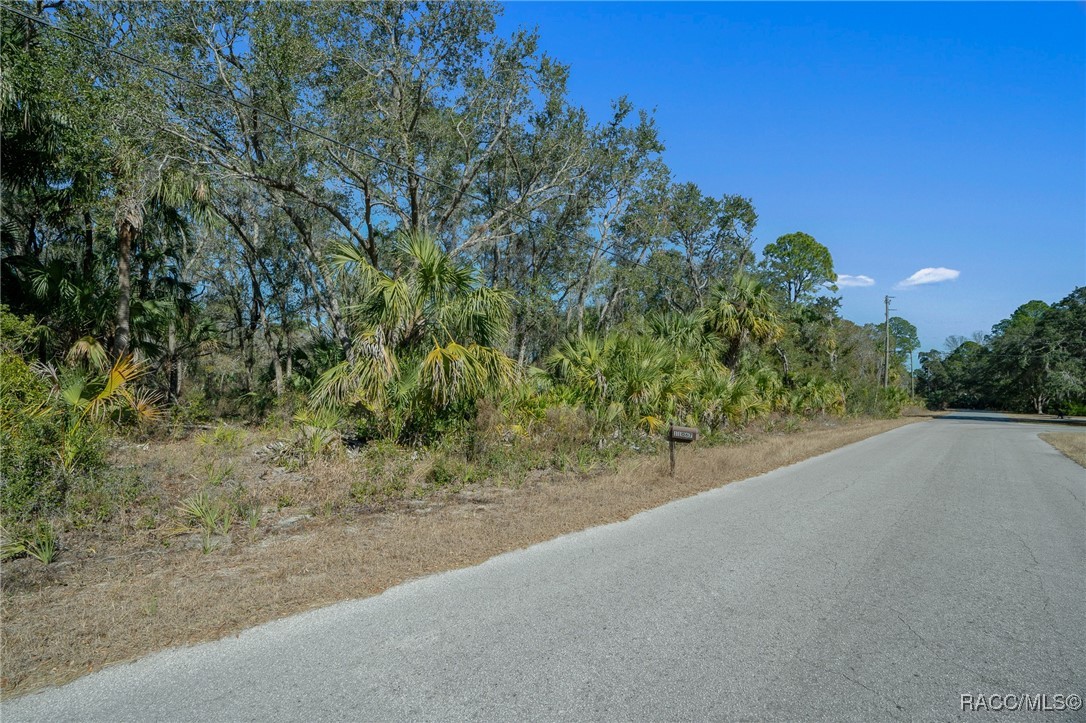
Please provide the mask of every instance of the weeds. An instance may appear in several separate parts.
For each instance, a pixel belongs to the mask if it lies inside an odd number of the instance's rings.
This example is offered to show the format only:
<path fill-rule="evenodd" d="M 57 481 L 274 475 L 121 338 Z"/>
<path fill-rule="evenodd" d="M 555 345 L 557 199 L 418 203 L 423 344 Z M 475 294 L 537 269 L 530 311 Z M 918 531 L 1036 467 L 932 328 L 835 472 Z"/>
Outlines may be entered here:
<path fill-rule="evenodd" d="M 244 514 L 245 520 L 251 532 L 254 532 L 258 529 L 261 517 L 261 511 L 258 505 L 254 504 L 250 504 L 245 510 Z"/>
<path fill-rule="evenodd" d="M 424 479 L 426 485 L 415 489 L 415 497 L 422 497 L 428 492 L 446 489 L 458 489 L 466 485 L 481 480 L 481 475 L 478 466 L 460 460 L 450 459 L 444 456 L 438 456 L 433 462 Z"/>
<path fill-rule="evenodd" d="M 26 556 L 37 560 L 46 565 L 54 561 L 58 548 L 58 536 L 52 523 L 45 520 L 39 520 L 30 530 L 25 529 L 12 532 L 7 528 L 0 530 L 0 559 L 5 560 Z"/>
<path fill-rule="evenodd" d="M 236 506 L 232 500 L 220 497 L 212 497 L 206 492 L 199 492 L 182 501 L 175 509 L 188 530 L 196 527 L 202 534 L 202 548 L 205 555 L 215 549 L 213 537 L 217 534 L 223 536 L 228 536 L 235 518 Z"/>
<path fill-rule="evenodd" d="M 75 477 L 69 485 L 67 505 L 68 520 L 75 528 L 89 528 L 107 522 L 124 509 L 136 503 L 146 492 L 146 484 L 131 470 L 116 471 L 110 470 L 93 475 L 82 475 Z"/>
<path fill-rule="evenodd" d="M 223 451 L 238 451 L 244 447 L 244 433 L 241 429 L 222 423 L 213 430 L 197 433 L 195 440 L 198 445 L 204 447 L 210 446 Z"/>
<path fill-rule="evenodd" d="M 224 460 L 212 459 L 204 465 L 203 470 L 206 483 L 211 486 L 222 486 L 227 480 L 231 478 L 235 470 L 235 465 Z"/>
<path fill-rule="evenodd" d="M 9 536 L 9 532 L 7 528 L 0 528 L 0 560 L 4 561 L 18 557 L 26 553 L 26 549 L 25 540 L 18 537 Z"/>
<path fill-rule="evenodd" d="M 26 554 L 44 564 L 48 565 L 54 560 L 57 551 L 58 539 L 52 524 L 46 521 L 39 521 L 30 539 L 25 544 L 25 550 Z"/>
<path fill-rule="evenodd" d="M 199 492 L 183 501 L 178 505 L 177 510 L 184 521 L 190 524 L 196 524 L 205 529 L 214 529 L 218 520 L 220 512 L 220 507 L 217 501 L 212 499 L 206 492 Z"/>

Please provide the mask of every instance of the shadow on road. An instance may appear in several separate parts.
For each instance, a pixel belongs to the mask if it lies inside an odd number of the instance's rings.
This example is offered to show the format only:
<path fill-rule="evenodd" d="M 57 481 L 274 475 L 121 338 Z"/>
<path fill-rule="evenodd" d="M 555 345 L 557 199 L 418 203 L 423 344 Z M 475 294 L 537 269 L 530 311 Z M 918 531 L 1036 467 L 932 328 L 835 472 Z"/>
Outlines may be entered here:
<path fill-rule="evenodd" d="M 1060 418 L 1055 415 L 1036 415 L 1008 414 L 975 410 L 951 410 L 948 414 L 934 417 L 938 420 L 949 421 L 957 421 L 961 420 L 970 421 L 1035 424 L 1077 426 L 1086 426 L 1086 418 L 1080 417 L 1070 417 Z"/>

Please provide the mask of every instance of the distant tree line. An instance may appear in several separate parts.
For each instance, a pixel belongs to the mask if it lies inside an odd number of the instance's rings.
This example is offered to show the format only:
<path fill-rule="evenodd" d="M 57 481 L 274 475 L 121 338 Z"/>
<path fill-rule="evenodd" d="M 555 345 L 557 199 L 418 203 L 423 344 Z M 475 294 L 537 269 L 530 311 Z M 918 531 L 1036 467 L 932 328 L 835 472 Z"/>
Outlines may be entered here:
<path fill-rule="evenodd" d="M 1078 287 L 1064 299 L 1051 305 L 1037 299 L 1023 304 L 1008 318 L 996 324 L 989 335 L 977 334 L 972 340 L 954 336 L 947 340 L 948 352 L 932 350 L 920 354 L 917 392 L 936 408 L 952 407 L 1041 413 L 1058 411 L 1086 413 L 1086 287 Z"/>

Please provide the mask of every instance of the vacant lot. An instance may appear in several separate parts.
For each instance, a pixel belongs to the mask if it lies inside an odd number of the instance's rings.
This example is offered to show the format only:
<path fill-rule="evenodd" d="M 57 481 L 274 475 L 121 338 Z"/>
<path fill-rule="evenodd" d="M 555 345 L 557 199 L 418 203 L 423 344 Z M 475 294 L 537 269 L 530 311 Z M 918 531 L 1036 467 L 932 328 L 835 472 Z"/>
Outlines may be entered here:
<path fill-rule="evenodd" d="M 411 578 L 479 563 L 489 557 L 594 525 L 622 520 L 665 502 L 790 464 L 926 417 L 893 420 L 814 420 L 788 432 L 758 431 L 721 447 L 680 449 L 677 477 L 668 477 L 666 454 L 623 460 L 607 471 L 546 471 L 507 485 L 491 481 L 441 489 L 370 507 L 341 505 L 355 483 L 342 464 L 314 465 L 307 476 L 260 461 L 260 440 L 232 442 L 230 454 L 219 455 L 232 474 L 248 477 L 264 507 L 252 526 L 240 522 L 210 537 L 187 529 L 144 529 L 147 514 L 129 521 L 121 538 L 69 533 L 57 562 L 47 566 L 28 558 L 5 563 L 3 570 L 3 692 L 7 695 L 24 693 L 42 685 L 61 683 L 96 669 L 166 647 L 221 637 L 269 620 L 333 602 L 372 595 Z M 197 479 L 218 474 L 208 449 L 189 441 L 132 446 L 124 451 L 142 474 L 160 476 L 158 504 L 182 498 Z M 293 502 L 309 489 L 316 503 L 303 510 Z M 181 464 L 198 471 L 184 475 Z"/>

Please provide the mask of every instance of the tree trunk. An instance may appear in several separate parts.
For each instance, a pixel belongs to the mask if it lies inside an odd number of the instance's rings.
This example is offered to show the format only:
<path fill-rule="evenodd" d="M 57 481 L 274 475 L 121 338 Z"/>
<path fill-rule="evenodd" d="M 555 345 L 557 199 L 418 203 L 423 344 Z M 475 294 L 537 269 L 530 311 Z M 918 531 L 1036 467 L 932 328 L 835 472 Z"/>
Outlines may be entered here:
<path fill-rule="evenodd" d="M 284 370 L 280 355 L 280 350 L 277 348 L 272 355 L 272 359 L 275 384 L 275 391 L 277 398 L 282 397 L 284 390 Z"/>
<path fill-rule="evenodd" d="M 356 360 L 351 338 L 348 332 L 333 286 L 320 257 L 312 243 L 312 236 L 308 225 L 289 205 L 279 204 L 298 232 L 310 264 L 303 263 L 298 264 L 318 300 L 325 308 L 329 314 L 332 328 L 344 352 L 345 358 L 352 363 Z M 323 284 L 318 283 L 318 273 Z"/>
<path fill-rule="evenodd" d="M 788 357 L 784 350 L 780 346 L 776 346 L 776 350 L 778 354 L 782 359 L 784 374 L 787 376 L 790 372 L 790 365 Z"/>
<path fill-rule="evenodd" d="M 171 318 L 168 330 L 167 353 L 168 398 L 171 404 L 177 404 L 179 397 L 179 393 L 180 379 L 178 371 L 179 363 L 177 345 L 177 339 L 176 320 Z"/>
<path fill-rule="evenodd" d="M 85 278 L 89 278 L 93 272 L 94 254 L 93 248 L 94 238 L 93 220 L 90 211 L 83 211 L 83 218 L 84 252 L 82 262 L 82 272 Z"/>
<path fill-rule="evenodd" d="M 133 242 L 138 233 L 138 229 L 130 217 L 126 215 L 120 222 L 118 230 L 118 293 L 115 328 L 112 351 L 114 355 L 118 357 L 128 352 L 130 341 L 130 318 L 131 288 L 130 267 Z"/>
<path fill-rule="evenodd" d="M 36 228 L 37 224 L 37 215 L 35 214 L 30 217 L 25 246 L 25 253 L 29 256 L 36 258 L 38 257 Z"/>
<path fill-rule="evenodd" d="M 271 353 L 274 376 L 275 391 L 276 397 L 282 397 L 284 390 L 284 372 L 282 355 L 283 341 L 282 335 L 276 336 L 272 333 L 266 305 L 260 304 L 260 321 L 264 331 L 265 341 Z M 254 276 L 254 293 L 258 293 L 258 287 Z"/>

